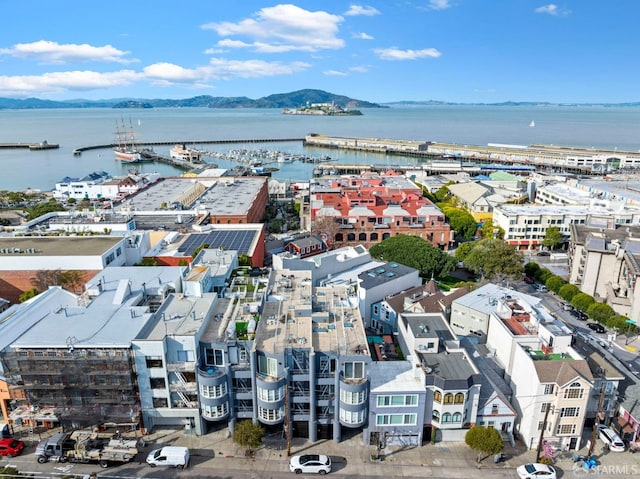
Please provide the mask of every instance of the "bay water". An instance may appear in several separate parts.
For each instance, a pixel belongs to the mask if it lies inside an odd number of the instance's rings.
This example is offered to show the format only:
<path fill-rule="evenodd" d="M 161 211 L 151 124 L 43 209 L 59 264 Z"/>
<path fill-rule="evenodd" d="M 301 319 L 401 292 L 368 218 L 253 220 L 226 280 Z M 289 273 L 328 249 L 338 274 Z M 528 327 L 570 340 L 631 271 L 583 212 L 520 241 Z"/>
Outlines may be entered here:
<path fill-rule="evenodd" d="M 82 152 L 80 156 L 73 156 L 74 148 L 115 143 L 116 124 L 131 124 L 139 141 L 182 143 L 195 141 L 244 140 L 239 144 L 196 145 L 198 149 L 223 153 L 239 148 L 272 150 L 315 157 L 330 156 L 331 162 L 393 165 L 417 163 L 415 159 L 388 155 L 304 147 L 301 141 L 293 141 L 257 144 L 250 142 L 256 139 L 300 139 L 310 133 L 334 136 L 444 142 L 466 145 L 485 145 L 492 143 L 515 145 L 546 144 L 640 151 L 640 107 L 602 106 L 562 106 L 432 105 L 426 106 L 397 106 L 381 109 L 363 109 L 363 116 L 327 117 L 284 115 L 279 109 L 232 109 L 187 108 L 155 109 L 66 109 L 0 110 L 0 143 L 28 142 L 35 143 L 46 141 L 59 144 L 59 149 L 36 151 L 24 149 L 0 149 L 0 190 L 21 191 L 30 188 L 50 191 L 63 177 L 81 177 L 95 171 L 105 171 L 114 176 L 126 175 L 133 165 L 124 165 L 115 160 L 113 152 L 107 148 Z M 312 177 L 313 164 L 295 161 L 271 165 L 280 169 L 272 175 L 282 180 L 303 181 Z M 180 175 L 184 172 L 165 164 L 145 163 L 134 166 L 140 172 L 157 172 L 164 176 Z M 224 168 L 233 168 L 237 163 L 216 158 L 204 158 Z M 169 146 L 155 146 L 154 151 L 168 156 Z"/>

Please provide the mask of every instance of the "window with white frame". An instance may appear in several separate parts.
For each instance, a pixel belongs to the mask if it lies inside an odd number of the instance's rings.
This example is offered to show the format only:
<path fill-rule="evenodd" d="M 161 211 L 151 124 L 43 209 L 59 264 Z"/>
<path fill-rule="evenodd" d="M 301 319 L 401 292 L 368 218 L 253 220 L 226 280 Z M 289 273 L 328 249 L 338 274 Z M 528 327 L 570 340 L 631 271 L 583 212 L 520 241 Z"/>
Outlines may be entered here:
<path fill-rule="evenodd" d="M 570 384 L 568 388 L 564 390 L 564 399 L 581 399 L 584 394 L 584 389 L 579 382 L 575 382 Z"/>
<path fill-rule="evenodd" d="M 281 420 L 284 416 L 284 411 L 282 408 L 278 409 L 273 409 L 265 408 L 261 406 L 258 406 L 258 415 L 260 419 L 273 422 L 274 421 Z"/>
<path fill-rule="evenodd" d="M 269 358 L 264 356 L 260 356 L 258 363 L 258 372 L 272 377 L 277 377 L 277 360 L 274 358 Z"/>
<path fill-rule="evenodd" d="M 364 366 L 365 366 L 364 362 L 345 362 L 343 366 L 344 376 L 347 379 L 360 379 L 364 378 Z"/>
<path fill-rule="evenodd" d="M 364 420 L 364 410 L 356 411 L 348 411 L 340 408 L 339 413 L 340 420 L 345 423 L 350 424 L 361 424 Z"/>
<path fill-rule="evenodd" d="M 355 392 L 348 391 L 342 390 L 340 392 L 340 401 L 345 404 L 356 405 L 362 404 L 367 398 L 366 390 Z"/>
<path fill-rule="evenodd" d="M 575 434 L 576 430 L 576 424 L 560 424 L 562 425 L 558 425 L 557 429 L 556 434 L 561 435 L 570 435 Z"/>
<path fill-rule="evenodd" d="M 542 403 L 540 412 L 543 413 L 544 413 L 551 407 L 551 403 Z"/>
<path fill-rule="evenodd" d="M 544 389 L 544 394 L 553 394 L 554 390 L 554 384 L 545 384 Z"/>
<path fill-rule="evenodd" d="M 270 389 L 258 388 L 257 393 L 258 398 L 263 401 L 268 402 L 273 402 L 281 400 L 284 396 L 284 387 L 276 389 Z"/>
<path fill-rule="evenodd" d="M 202 405 L 202 413 L 205 418 L 214 419 L 221 418 L 225 417 L 228 413 L 228 407 L 227 403 L 226 403 L 215 406 L 207 405 Z"/>
<path fill-rule="evenodd" d="M 580 408 L 578 407 L 566 407 L 561 409 L 560 417 L 576 417 L 580 415 Z"/>
<path fill-rule="evenodd" d="M 376 425 L 381 426 L 404 425 L 415 425 L 417 422 L 417 414 L 380 414 L 376 416 Z"/>
<path fill-rule="evenodd" d="M 205 364 L 213 366 L 224 366 L 224 351 L 221 349 L 217 349 L 205 348 Z"/>
<path fill-rule="evenodd" d="M 396 406 L 401 407 L 413 406 L 417 405 L 418 401 L 418 395 L 386 395 L 382 396 L 377 396 L 377 407 L 394 407 Z"/>
<path fill-rule="evenodd" d="M 202 397 L 213 399 L 222 397 L 227 394 L 227 386 L 225 382 L 221 384 L 216 386 L 210 386 L 200 385 L 200 393 Z"/>

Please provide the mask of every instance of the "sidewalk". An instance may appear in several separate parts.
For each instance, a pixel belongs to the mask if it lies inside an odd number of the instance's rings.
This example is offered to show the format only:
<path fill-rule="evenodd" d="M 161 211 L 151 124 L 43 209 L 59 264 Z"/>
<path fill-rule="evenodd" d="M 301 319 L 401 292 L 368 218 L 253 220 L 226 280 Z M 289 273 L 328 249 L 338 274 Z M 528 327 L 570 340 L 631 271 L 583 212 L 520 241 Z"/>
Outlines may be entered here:
<path fill-rule="evenodd" d="M 383 477 L 431 477 L 468 478 L 470 469 L 483 469 L 491 470 L 490 476 L 512 475 L 518 465 L 532 461 L 535 452 L 527 451 L 522 447 L 511 448 L 507 444 L 504 451 L 506 461 L 496 464 L 490 456 L 477 465 L 475 452 L 463 443 L 441 443 L 419 447 L 389 447 L 383 450 L 384 460 L 380 462 L 373 461 L 370 456 L 376 452 L 375 446 L 363 446 L 362 435 L 360 434 L 337 444 L 332 440 L 320 440 L 314 443 L 302 439 L 294 438 L 290 444 L 291 455 L 315 453 L 328 455 L 332 458 L 334 472 L 344 472 L 361 475 Z M 269 437 L 265 438 L 264 445 L 257 449 L 251 457 L 246 457 L 244 449 L 236 444 L 228 436 L 228 429 L 203 436 L 194 436 L 183 431 L 167 432 L 159 432 L 146 437 L 152 444 L 147 445 L 144 451 L 145 456 L 152 448 L 164 445 L 178 445 L 190 447 L 193 466 L 207 462 L 206 467 L 219 468 L 232 462 L 234 468 L 253 469 L 252 463 L 257 464 L 267 461 L 275 461 L 282 472 L 288 471 L 287 443 L 285 439 Z"/>

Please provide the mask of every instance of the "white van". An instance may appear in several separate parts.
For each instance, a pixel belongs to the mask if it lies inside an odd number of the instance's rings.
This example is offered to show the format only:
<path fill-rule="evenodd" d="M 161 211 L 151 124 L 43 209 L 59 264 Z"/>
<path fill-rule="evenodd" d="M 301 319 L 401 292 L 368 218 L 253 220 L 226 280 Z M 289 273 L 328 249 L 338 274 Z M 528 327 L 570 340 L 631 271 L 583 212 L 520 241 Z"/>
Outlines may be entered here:
<path fill-rule="evenodd" d="M 160 466 L 172 466 L 181 469 L 188 467 L 190 455 L 188 447 L 168 446 L 162 447 L 164 448 L 152 450 L 147 457 L 146 461 L 151 467 Z"/>

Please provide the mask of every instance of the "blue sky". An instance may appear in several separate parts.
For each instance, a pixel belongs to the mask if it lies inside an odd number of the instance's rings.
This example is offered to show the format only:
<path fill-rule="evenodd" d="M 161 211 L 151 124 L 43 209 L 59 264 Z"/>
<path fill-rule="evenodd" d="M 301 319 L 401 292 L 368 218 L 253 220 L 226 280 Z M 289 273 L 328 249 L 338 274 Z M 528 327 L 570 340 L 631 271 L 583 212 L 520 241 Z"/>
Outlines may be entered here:
<path fill-rule="evenodd" d="M 0 97 L 63 99 L 154 98 L 187 98 L 198 95 L 262 97 L 311 87 L 367 101 L 432 100 L 468 103 L 514 101 L 542 101 L 571 103 L 640 101 L 640 44 L 637 33 L 640 0 L 570 0 L 559 3 L 527 0 L 444 0 L 296 1 L 292 3 L 245 0 L 185 0 L 175 1 L 2 0 L 3 25 L 0 31 Z"/>

